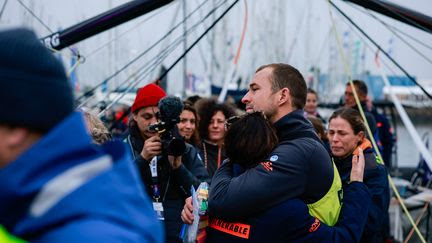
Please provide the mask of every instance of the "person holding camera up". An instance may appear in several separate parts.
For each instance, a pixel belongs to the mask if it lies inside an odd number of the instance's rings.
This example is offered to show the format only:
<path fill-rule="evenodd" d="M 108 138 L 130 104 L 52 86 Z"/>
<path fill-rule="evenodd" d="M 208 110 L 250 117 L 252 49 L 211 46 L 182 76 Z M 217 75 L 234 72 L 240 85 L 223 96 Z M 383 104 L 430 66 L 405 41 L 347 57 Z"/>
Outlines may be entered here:
<path fill-rule="evenodd" d="M 182 222 L 180 216 L 186 198 L 190 196 L 191 185 L 197 188 L 202 181 L 208 181 L 209 177 L 201 159 L 194 147 L 186 143 L 182 151 L 173 151 L 169 148 L 171 144 L 177 144 L 178 141 L 175 135 L 179 132 L 176 125 L 168 128 L 163 126 L 170 123 L 165 121 L 158 123 L 159 115 L 161 104 L 158 105 L 159 101 L 167 95 L 158 85 L 152 83 L 140 88 L 131 109 L 132 113 L 132 118 L 129 125 L 129 130 L 130 134 L 127 139 L 130 146 L 143 183 L 148 194 L 153 199 L 153 207 L 159 219 L 164 222 L 167 242 L 180 242 L 179 234 L 182 226 Z M 174 135 L 170 140 L 166 138 L 167 133 Z M 171 107 L 166 109 L 166 113 L 171 113 Z M 175 102 L 166 101 L 165 104 L 170 105 Z M 180 104 L 179 113 L 180 114 L 183 106 Z"/>

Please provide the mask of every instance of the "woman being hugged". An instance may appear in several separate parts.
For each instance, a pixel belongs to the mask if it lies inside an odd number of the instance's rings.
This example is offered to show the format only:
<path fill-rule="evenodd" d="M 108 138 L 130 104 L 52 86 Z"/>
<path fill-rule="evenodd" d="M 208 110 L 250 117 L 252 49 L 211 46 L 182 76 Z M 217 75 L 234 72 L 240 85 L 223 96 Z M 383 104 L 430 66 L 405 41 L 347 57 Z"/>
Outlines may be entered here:
<path fill-rule="evenodd" d="M 363 121 L 358 111 L 351 108 L 342 108 L 335 111 L 329 119 L 329 123 L 328 136 L 332 154 L 342 180 L 343 188 L 350 182 L 350 173 L 352 166 L 352 160 L 353 156 L 358 154 L 358 147 L 364 151 L 365 163 L 364 182 L 368 188 L 372 196 L 372 204 L 368 212 L 368 219 L 362 235 L 361 242 L 382 242 L 385 233 L 383 227 L 388 216 L 389 198 L 389 186 L 387 176 L 387 172 L 384 166 L 378 162 L 370 141 L 365 137 L 366 129 Z"/>

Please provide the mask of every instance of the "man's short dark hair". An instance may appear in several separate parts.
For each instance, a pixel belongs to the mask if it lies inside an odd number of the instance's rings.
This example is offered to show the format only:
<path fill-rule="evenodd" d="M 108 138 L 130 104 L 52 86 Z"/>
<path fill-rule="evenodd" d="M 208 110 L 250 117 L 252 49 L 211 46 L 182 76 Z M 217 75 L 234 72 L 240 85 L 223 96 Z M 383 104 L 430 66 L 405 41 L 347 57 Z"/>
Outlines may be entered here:
<path fill-rule="evenodd" d="M 306 102 L 307 92 L 307 88 L 306 83 L 301 73 L 295 68 L 290 65 L 281 63 L 273 64 L 264 65 L 258 68 L 256 72 L 258 72 L 266 68 L 271 68 L 272 70 L 271 81 L 272 91 L 276 92 L 284 88 L 289 88 L 290 92 L 292 106 L 298 109 L 303 109 Z"/>
<path fill-rule="evenodd" d="M 354 80 L 352 81 L 355 87 L 356 87 L 356 91 L 360 93 L 362 95 L 367 96 L 368 92 L 368 88 L 365 82 L 361 80 Z M 350 85 L 349 81 L 346 85 Z"/>

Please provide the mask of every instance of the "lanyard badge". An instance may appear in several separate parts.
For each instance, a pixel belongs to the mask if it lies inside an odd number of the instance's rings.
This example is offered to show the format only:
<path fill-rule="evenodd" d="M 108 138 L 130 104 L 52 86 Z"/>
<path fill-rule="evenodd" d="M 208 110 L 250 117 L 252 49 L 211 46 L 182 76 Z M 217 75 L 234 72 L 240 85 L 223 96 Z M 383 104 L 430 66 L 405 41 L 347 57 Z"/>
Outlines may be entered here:
<path fill-rule="evenodd" d="M 150 171 L 152 176 L 153 186 L 152 184 L 153 194 L 153 208 L 156 213 L 159 220 L 164 220 L 164 211 L 163 206 L 161 201 L 160 203 L 160 193 L 158 185 L 157 166 L 157 156 L 155 156 L 150 162 Z"/>

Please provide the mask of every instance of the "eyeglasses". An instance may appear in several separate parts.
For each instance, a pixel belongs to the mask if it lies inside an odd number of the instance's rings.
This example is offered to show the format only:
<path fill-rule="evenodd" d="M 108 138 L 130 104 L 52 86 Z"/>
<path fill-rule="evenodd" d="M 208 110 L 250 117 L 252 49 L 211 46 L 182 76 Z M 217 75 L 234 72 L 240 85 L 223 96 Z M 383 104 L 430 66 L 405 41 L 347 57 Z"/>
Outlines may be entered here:
<path fill-rule="evenodd" d="M 242 116 L 233 116 L 229 118 L 225 121 L 224 125 L 225 131 L 229 131 L 228 130 L 232 124 L 236 122 L 242 118 Z"/>
<path fill-rule="evenodd" d="M 262 111 L 255 111 L 251 113 L 247 113 L 243 115 L 239 116 L 233 116 L 227 119 L 224 124 L 225 131 L 229 131 L 228 130 L 231 126 L 234 123 L 247 116 L 260 116 L 266 120 L 268 119 Z"/>

